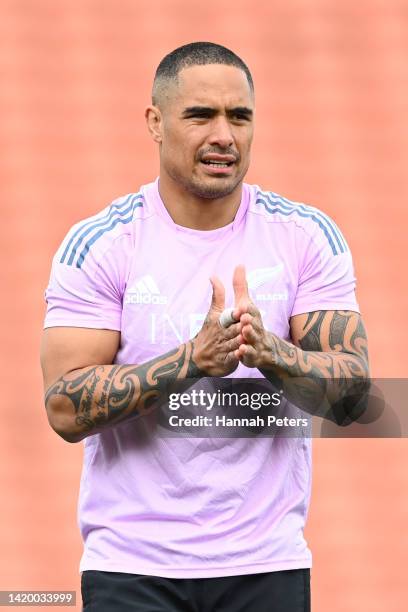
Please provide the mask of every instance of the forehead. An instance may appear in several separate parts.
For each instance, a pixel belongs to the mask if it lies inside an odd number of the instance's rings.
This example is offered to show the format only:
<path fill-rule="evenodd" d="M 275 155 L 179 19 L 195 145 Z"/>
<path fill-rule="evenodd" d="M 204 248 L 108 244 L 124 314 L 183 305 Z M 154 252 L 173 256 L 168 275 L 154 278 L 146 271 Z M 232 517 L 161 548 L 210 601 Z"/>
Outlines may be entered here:
<path fill-rule="evenodd" d="M 253 104 L 253 94 L 250 88 L 245 72 L 237 67 L 220 64 L 208 64 L 189 67 L 181 70 L 178 76 L 178 84 L 175 91 L 175 102 L 181 106 L 205 105 L 216 108 L 221 107 L 227 107 L 244 106 L 252 108 Z"/>

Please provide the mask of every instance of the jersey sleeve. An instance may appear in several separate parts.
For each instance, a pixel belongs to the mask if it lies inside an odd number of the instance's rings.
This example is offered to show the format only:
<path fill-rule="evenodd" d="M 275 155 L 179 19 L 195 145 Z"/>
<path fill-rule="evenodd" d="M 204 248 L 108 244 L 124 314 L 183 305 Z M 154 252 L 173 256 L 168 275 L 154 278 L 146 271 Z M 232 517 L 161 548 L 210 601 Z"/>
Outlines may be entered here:
<path fill-rule="evenodd" d="M 116 330 L 120 331 L 121 327 L 122 301 L 123 290 L 119 262 L 124 260 L 120 245 L 120 239 L 116 239 L 114 244 L 106 243 L 96 250 L 90 249 L 79 266 L 78 261 L 72 261 L 63 254 L 67 252 L 67 247 L 76 231 L 75 225 L 57 252 L 53 260 L 49 283 L 45 293 L 45 298 L 47 305 L 44 327 L 66 326 Z"/>
<path fill-rule="evenodd" d="M 341 232 L 330 218 L 318 211 L 313 222 L 303 230 L 300 254 L 302 264 L 300 267 L 298 287 L 291 316 L 320 310 L 348 310 L 360 312 L 355 293 L 356 282 L 352 257 L 350 250 Z"/>

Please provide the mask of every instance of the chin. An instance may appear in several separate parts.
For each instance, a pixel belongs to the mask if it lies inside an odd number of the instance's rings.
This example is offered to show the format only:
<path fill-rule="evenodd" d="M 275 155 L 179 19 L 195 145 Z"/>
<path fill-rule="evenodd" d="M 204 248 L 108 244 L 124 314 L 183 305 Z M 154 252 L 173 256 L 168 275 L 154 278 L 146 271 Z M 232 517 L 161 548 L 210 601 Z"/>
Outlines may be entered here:
<path fill-rule="evenodd" d="M 231 194 L 238 186 L 241 182 L 242 179 L 220 178 L 222 177 L 208 180 L 190 181 L 185 186 L 189 192 L 204 199 L 217 199 L 225 197 Z"/>

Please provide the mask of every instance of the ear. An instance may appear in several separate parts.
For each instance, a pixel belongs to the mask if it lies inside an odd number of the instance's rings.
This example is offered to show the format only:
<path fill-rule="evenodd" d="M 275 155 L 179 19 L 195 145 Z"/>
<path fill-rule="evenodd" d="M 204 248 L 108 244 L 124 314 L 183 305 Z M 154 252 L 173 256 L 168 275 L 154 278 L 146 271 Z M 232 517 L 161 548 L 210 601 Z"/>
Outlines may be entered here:
<path fill-rule="evenodd" d="M 148 129 L 154 141 L 160 144 L 162 141 L 162 115 L 160 109 L 156 106 L 151 105 L 146 108 L 145 112 L 145 116 L 147 124 Z"/>

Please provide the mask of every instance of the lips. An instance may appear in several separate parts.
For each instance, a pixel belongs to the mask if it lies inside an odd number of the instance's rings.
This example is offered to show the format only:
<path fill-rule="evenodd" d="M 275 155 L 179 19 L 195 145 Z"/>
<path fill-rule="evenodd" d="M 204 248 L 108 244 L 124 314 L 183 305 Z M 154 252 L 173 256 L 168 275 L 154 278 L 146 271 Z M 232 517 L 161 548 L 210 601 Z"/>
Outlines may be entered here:
<path fill-rule="evenodd" d="M 231 166 L 232 165 L 232 161 L 231 163 L 218 162 L 212 161 L 207 161 L 202 163 L 206 164 L 205 165 L 210 167 L 217 168 L 227 168 Z"/>
<path fill-rule="evenodd" d="M 237 161 L 237 156 L 230 154 L 207 153 L 201 157 L 201 162 L 205 168 L 207 173 L 214 176 L 220 176 L 232 173 L 232 167 Z"/>
<path fill-rule="evenodd" d="M 205 154 L 201 159 L 202 163 L 208 166 L 215 168 L 226 168 L 231 166 L 236 161 L 236 157 L 232 155 L 210 154 Z"/>

